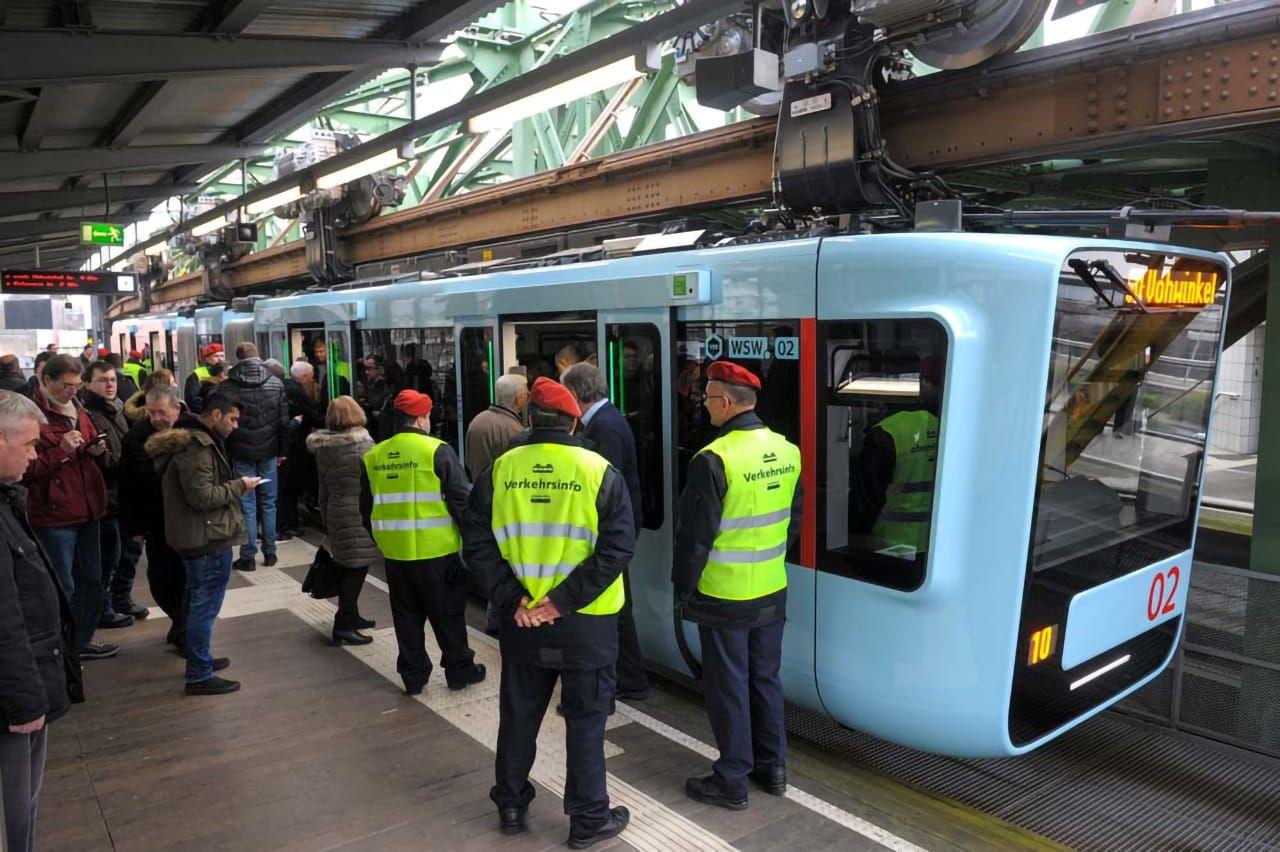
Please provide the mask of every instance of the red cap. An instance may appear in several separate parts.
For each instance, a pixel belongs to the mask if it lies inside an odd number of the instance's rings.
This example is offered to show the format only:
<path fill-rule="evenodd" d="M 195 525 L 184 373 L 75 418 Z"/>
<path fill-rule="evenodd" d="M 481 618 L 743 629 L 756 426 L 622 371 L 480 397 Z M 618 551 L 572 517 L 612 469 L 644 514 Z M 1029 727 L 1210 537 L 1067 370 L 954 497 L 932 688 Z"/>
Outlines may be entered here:
<path fill-rule="evenodd" d="M 218 343 L 212 343 L 204 348 L 201 353 L 201 359 L 207 359 L 212 355 L 222 353 L 223 349 L 222 345 Z"/>
<path fill-rule="evenodd" d="M 546 377 L 539 377 L 533 384 L 530 394 L 530 402 L 542 409 L 559 412 L 577 418 L 581 418 L 581 411 L 575 398 L 571 392 L 560 383 Z"/>
<path fill-rule="evenodd" d="M 716 361 L 708 368 L 707 375 L 708 380 L 747 387 L 757 390 L 761 389 L 761 383 L 758 377 L 747 369 L 728 361 Z"/>
<path fill-rule="evenodd" d="M 98 358 L 107 358 L 110 354 L 110 350 L 104 347 L 98 347 Z"/>
<path fill-rule="evenodd" d="M 394 404 L 396 410 L 404 414 L 415 417 L 425 416 L 430 414 L 432 407 L 432 401 L 430 396 L 411 389 L 406 389 L 397 394 Z"/>
<path fill-rule="evenodd" d="M 130 358 L 134 358 L 141 359 L 142 356 L 140 351 L 136 349 L 131 349 L 128 354 Z"/>

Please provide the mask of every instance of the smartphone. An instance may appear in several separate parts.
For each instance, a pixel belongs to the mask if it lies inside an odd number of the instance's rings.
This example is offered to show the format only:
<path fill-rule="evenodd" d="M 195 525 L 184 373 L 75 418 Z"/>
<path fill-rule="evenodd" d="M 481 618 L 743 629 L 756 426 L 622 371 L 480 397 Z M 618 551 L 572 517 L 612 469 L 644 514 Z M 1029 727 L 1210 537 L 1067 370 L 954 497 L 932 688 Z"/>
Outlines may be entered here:
<path fill-rule="evenodd" d="M 270 478 L 264 478 L 259 481 L 258 486 L 260 486 L 268 483 L 272 481 Z"/>
<path fill-rule="evenodd" d="M 88 443 L 90 445 L 106 442 L 107 437 L 104 433 L 100 433 L 91 439 Z"/>

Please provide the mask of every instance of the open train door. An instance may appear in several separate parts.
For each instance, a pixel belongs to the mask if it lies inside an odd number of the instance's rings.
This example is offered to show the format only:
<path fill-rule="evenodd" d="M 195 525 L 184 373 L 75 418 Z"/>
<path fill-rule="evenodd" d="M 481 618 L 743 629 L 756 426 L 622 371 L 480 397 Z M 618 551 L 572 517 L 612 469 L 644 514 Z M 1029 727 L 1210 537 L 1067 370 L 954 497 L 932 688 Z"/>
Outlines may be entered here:
<path fill-rule="evenodd" d="M 610 401 L 625 418 L 635 436 L 641 492 L 641 519 L 635 555 L 629 567 L 627 594 L 632 601 L 643 653 L 654 660 L 660 647 L 669 647 L 672 640 L 672 593 L 669 556 L 672 547 L 674 490 L 672 456 L 663 448 L 671 446 L 671 419 L 665 411 L 673 393 L 671 354 L 673 349 L 671 309 L 664 307 L 619 310 L 598 311 L 598 364 L 607 381 Z M 696 630 L 691 624 L 686 627 L 696 642 Z"/>
<path fill-rule="evenodd" d="M 494 400 L 494 386 L 501 363 L 498 347 L 498 320 L 494 318 L 476 318 L 458 318 L 455 323 L 457 409 L 460 458 L 465 458 L 466 430 L 476 415 L 486 410 Z"/>

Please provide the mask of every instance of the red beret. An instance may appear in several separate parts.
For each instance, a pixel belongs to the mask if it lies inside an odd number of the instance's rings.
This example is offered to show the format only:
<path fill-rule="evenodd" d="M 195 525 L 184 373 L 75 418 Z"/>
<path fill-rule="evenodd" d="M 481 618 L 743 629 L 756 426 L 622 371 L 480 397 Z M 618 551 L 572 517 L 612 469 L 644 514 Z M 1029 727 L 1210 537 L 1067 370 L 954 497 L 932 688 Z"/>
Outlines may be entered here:
<path fill-rule="evenodd" d="M 430 396 L 411 389 L 399 391 L 395 399 L 394 405 L 397 411 L 410 416 L 417 417 L 429 415 L 432 408 L 432 401 Z"/>
<path fill-rule="evenodd" d="M 129 352 L 129 358 L 136 358 L 140 359 L 142 356 L 140 351 L 136 349 L 131 349 Z"/>
<path fill-rule="evenodd" d="M 534 383 L 530 393 L 530 402 L 545 410 L 556 411 L 577 418 L 581 418 L 581 411 L 577 402 L 572 393 L 560 383 L 546 377 L 539 377 Z"/>
<path fill-rule="evenodd" d="M 734 363 L 722 360 L 712 363 L 707 372 L 707 380 L 748 387 L 757 390 L 762 387 L 759 378 L 748 370 Z"/>
<path fill-rule="evenodd" d="M 212 343 L 204 348 L 201 353 L 201 358 L 206 359 L 214 354 L 222 353 L 223 349 L 222 345 L 218 343 Z"/>
<path fill-rule="evenodd" d="M 107 358 L 110 354 L 110 350 L 104 347 L 98 347 L 98 354 L 99 358 Z"/>

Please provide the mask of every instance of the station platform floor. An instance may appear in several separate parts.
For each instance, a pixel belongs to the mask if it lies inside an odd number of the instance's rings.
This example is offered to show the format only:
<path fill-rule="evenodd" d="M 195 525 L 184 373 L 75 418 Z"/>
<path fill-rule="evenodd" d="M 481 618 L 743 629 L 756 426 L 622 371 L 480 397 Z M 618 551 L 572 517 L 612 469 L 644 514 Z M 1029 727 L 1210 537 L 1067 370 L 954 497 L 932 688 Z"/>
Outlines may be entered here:
<path fill-rule="evenodd" d="M 503 837 L 487 794 L 492 781 L 500 661 L 496 642 L 475 628 L 483 617 L 478 605 L 469 614 L 473 648 L 490 673 L 486 682 L 455 694 L 447 690 L 437 670 L 422 697 L 404 697 L 395 670 L 395 645 L 385 584 L 372 571 L 361 599 L 362 614 L 378 621 L 371 646 L 336 649 L 328 640 L 335 604 L 303 596 L 299 585 L 315 551 L 299 539 L 280 545 L 280 566 L 235 575 L 214 634 L 214 652 L 232 660 L 225 675 L 243 682 L 241 692 L 219 697 L 185 697 L 182 660 L 163 645 L 169 622 L 157 608 L 144 622 L 97 636 L 121 644 L 119 657 L 85 664 L 88 700 L 52 727 L 37 846 L 42 850 L 155 849 L 319 850 L 482 849 L 536 850 L 562 848 L 569 829 L 559 798 L 564 786 L 563 724 L 552 711 L 544 720 L 533 778 L 538 791 L 524 836 Z M 685 777 L 704 772 L 715 753 L 699 696 L 661 678 L 646 702 L 620 703 L 605 735 L 610 795 L 633 813 L 627 832 L 597 849 L 678 850 L 1055 849 L 1049 840 L 794 740 L 790 757 L 791 790 L 785 799 L 755 793 L 746 812 L 730 812 L 692 802 L 682 792 Z M 149 604 L 144 582 L 135 597 Z"/>

